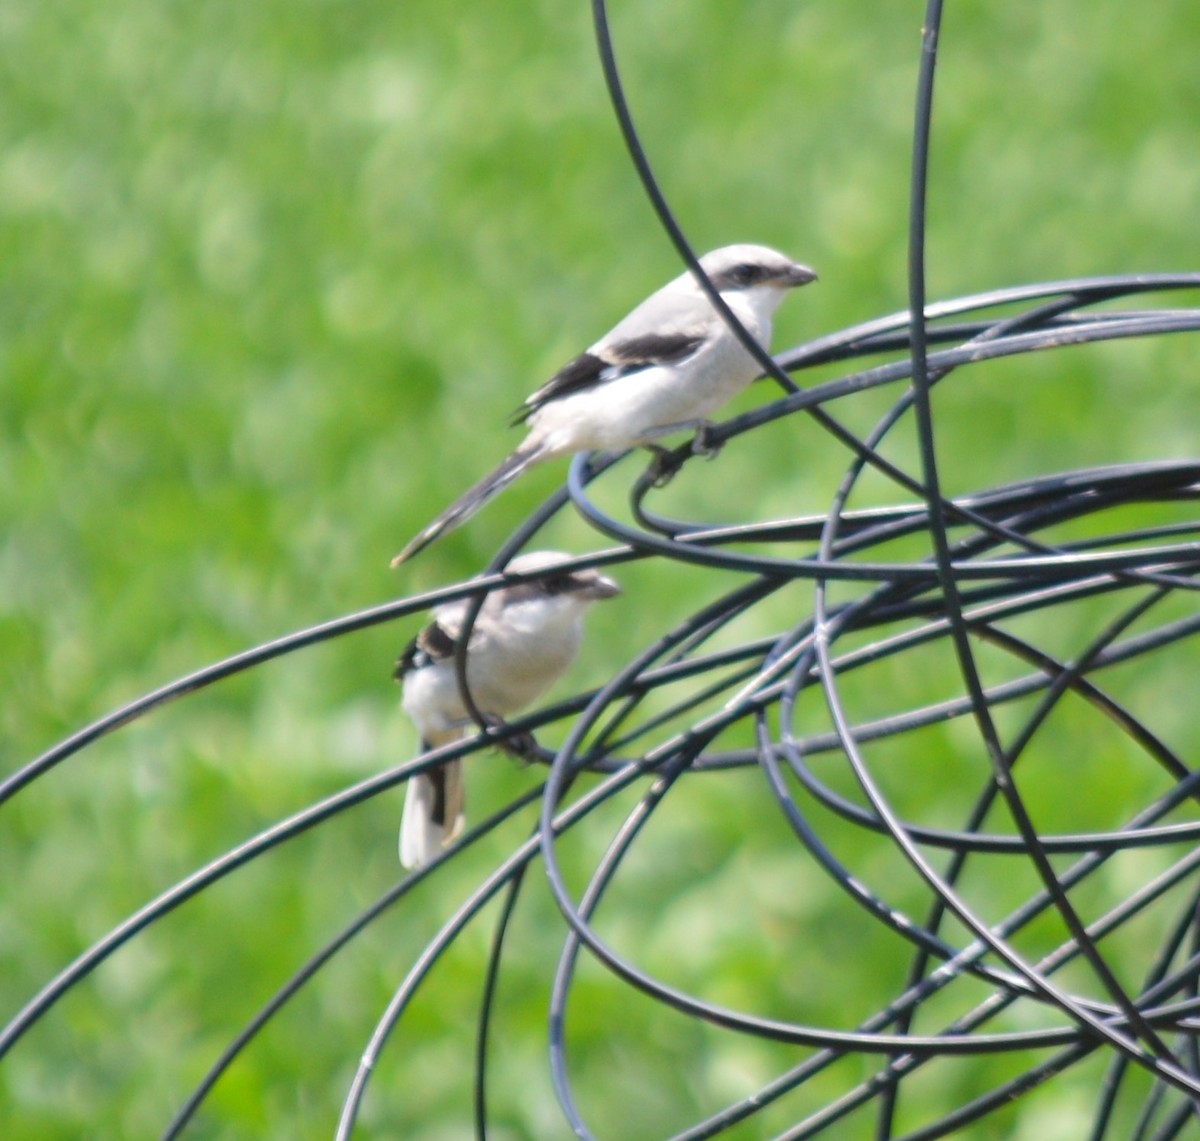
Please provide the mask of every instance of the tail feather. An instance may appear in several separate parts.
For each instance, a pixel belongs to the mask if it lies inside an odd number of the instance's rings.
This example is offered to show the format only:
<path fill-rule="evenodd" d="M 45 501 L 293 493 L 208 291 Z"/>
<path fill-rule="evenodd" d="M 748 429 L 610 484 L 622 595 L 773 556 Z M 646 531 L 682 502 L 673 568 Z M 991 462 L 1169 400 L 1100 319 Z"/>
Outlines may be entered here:
<path fill-rule="evenodd" d="M 403 549 L 390 563 L 394 569 L 446 533 L 458 527 L 515 480 L 528 468 L 544 457 L 539 450 L 518 450 L 511 454 L 494 470 L 472 487 L 440 514 L 414 538 Z"/>
<path fill-rule="evenodd" d="M 415 775 L 408 784 L 399 837 L 399 853 L 402 866 L 417 870 L 433 861 L 460 833 L 465 823 L 465 778 L 462 759 L 455 759 L 429 771 Z"/>

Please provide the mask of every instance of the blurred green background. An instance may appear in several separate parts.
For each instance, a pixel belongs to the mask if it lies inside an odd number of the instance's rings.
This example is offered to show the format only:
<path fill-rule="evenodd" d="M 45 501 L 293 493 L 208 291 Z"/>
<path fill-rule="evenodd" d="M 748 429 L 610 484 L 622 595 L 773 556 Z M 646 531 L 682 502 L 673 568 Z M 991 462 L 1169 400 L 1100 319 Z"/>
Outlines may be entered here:
<path fill-rule="evenodd" d="M 625 157 L 600 76 L 587 4 L 548 0 L 507 6 L 365 0 L 10 0 L 0 7 L 0 669 L 5 773 L 106 711 L 184 672 L 302 626 L 470 575 L 562 477 L 561 467 L 534 473 L 471 524 L 398 573 L 387 560 L 417 529 L 516 442 L 505 417 L 532 388 L 679 268 Z M 613 6 L 614 32 L 635 115 L 666 192 L 698 250 L 745 239 L 777 245 L 817 268 L 822 278 L 780 311 L 776 349 L 904 306 L 909 143 L 922 5 L 658 0 Z M 1200 82 L 1197 5 L 1052 2 L 949 6 L 941 47 L 930 203 L 930 297 L 1089 274 L 1195 268 L 1200 262 Z M 283 816 L 411 755 L 417 743 L 397 707 L 389 666 L 417 625 L 414 618 L 289 657 L 157 712 L 64 765 L 0 811 L 0 1017 L 6 1018 L 56 971 L 158 891 Z M 154 927 L 77 988 L 0 1065 L 0 1116 L 7 1139 L 153 1135 L 235 1031 L 304 957 L 396 879 L 397 789 L 291 842 Z M 612 934 L 647 965 L 713 998 L 768 1014 L 848 1028 L 895 992 L 904 959 L 804 863 L 754 773 L 682 791 L 611 903 Z M 1073 351 L 978 369 L 938 395 L 949 491 L 1085 464 L 1194 453 L 1200 406 L 1192 337 Z M 217 1088 L 193 1137 L 327 1137 L 366 1036 L 419 949 L 521 832 L 521 825 L 432 882 L 363 938 L 278 1020 Z M 796 1063 L 805 1053 L 716 1034 L 629 998 L 589 966 L 571 1013 L 581 1104 L 600 1136 L 661 1137 Z M 359 1136 L 428 1139 L 466 1136 L 472 1021 L 489 930 L 471 929 L 401 1024 L 369 1093 Z M 669 508 L 724 520 L 816 511 L 828 502 L 847 457 L 804 420 L 745 437 L 663 496 Z M 563 933 L 543 887 L 533 882 L 503 991 L 504 1048 L 494 1067 L 497 1138 L 563 1136 L 544 1063 L 546 985 Z M 593 629 L 569 686 L 595 684 L 728 580 L 640 566 L 622 575 L 629 592 Z M 1073 1136 L 1101 1071 L 1093 1066 L 972 1135 Z M 935 816 L 947 766 L 981 771 L 976 741 L 954 728 L 908 746 L 907 807 Z M 1196 744 L 1188 679 L 1131 670 L 1126 686 L 1176 748 Z M 913 1121 L 989 1086 L 1006 1062 L 938 1070 Z M 475 767 L 474 803 L 495 806 L 537 777 L 506 763 Z M 831 1078 L 732 1135 L 770 1136 L 843 1087 Z M 871 693 L 884 709 L 928 698 L 916 679 L 879 672 Z M 546 543 L 580 551 L 605 544 L 576 519 L 559 520 Z M 797 590 L 754 634 L 799 621 L 809 601 Z M 956 689 L 948 658 L 933 655 L 928 692 Z M 864 429 L 894 393 L 839 411 Z M 1064 618 L 1064 647 L 1094 628 L 1084 614 Z M 1111 787 L 1080 806 L 1111 823 Z M 914 462 L 911 428 L 890 443 L 893 458 Z M 1077 771 L 1046 794 L 1084 797 Z M 870 1136 L 869 1121 L 854 1118 L 841 1136 Z M 1096 729 L 1095 766 L 1112 743 Z M 758 387 L 731 412 L 771 395 Z"/>

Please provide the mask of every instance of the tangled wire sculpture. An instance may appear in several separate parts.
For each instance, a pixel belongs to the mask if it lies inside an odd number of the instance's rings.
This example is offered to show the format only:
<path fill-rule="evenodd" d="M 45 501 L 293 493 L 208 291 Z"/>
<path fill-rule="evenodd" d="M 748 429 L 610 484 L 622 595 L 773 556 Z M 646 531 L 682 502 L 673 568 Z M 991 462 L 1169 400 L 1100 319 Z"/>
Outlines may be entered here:
<path fill-rule="evenodd" d="M 550 996 L 544 1040 L 564 1125 L 580 1138 L 597 1136 L 578 1100 L 569 1029 L 583 970 L 645 995 L 662 1017 L 792 1049 L 795 1062 L 674 1130 L 677 1140 L 727 1136 L 936 1138 L 969 1128 L 1087 1063 L 1102 1080 L 1076 1123 L 1077 1135 L 1169 1138 L 1195 1132 L 1200 1103 L 1200 776 L 1155 727 L 1157 695 L 1124 701 L 1107 679 L 1134 677 L 1150 656 L 1179 655 L 1185 672 L 1200 619 L 1190 601 L 1200 582 L 1200 460 L 1116 463 L 1048 474 L 1012 473 L 1008 483 L 944 496 L 931 390 L 967 382 L 985 361 L 1200 330 L 1200 307 L 1149 308 L 1146 298 L 1186 295 L 1200 287 L 1200 273 L 1125 275 L 1020 286 L 928 305 L 923 286 L 924 177 L 940 8 L 927 12 L 915 145 L 910 309 L 803 344 L 762 363 L 785 393 L 716 428 L 714 440 L 727 443 L 770 424 L 811 416 L 849 455 L 837 493 L 820 514 L 759 522 L 674 519 L 654 510 L 657 488 L 649 468 L 634 481 L 627 518 L 601 508 L 594 489 L 613 486 L 620 457 L 578 456 L 563 487 L 516 531 L 480 578 L 304 630 L 189 675 L 87 727 L 2 782 L 0 806 L 68 758 L 166 702 L 281 656 L 463 596 L 481 601 L 556 512 L 576 510 L 615 545 L 569 564 L 710 567 L 708 602 L 625 661 L 606 684 L 359 782 L 258 834 L 148 902 L 52 978 L 0 1032 L 0 1059 L 98 965 L 172 911 L 276 846 L 447 758 L 484 752 L 508 735 L 559 727 L 562 746 L 543 752 L 545 783 L 473 826 L 439 861 L 399 882 L 310 958 L 222 1051 L 162 1133 L 181 1137 L 221 1077 L 279 1011 L 370 925 L 519 812 L 535 823 L 528 837 L 466 897 L 397 987 L 363 1051 L 340 1111 L 339 1139 L 353 1134 L 374 1076 L 393 1081 L 404 1047 L 385 1047 L 433 967 L 496 902 L 491 954 L 482 965 L 474 1063 L 475 1135 L 491 1131 L 489 1064 L 501 1046 L 496 1006 L 511 948 L 509 932 L 534 867 L 544 875 L 563 921 L 559 960 L 544 965 Z M 792 1009 L 760 1011 L 725 979 L 700 992 L 644 967 L 604 905 L 651 868 L 638 859 L 639 841 L 689 784 L 737 771 L 758 775 L 795 840 L 789 891 L 831 891 L 849 930 L 890 949 L 891 976 L 863 978 L 863 993 L 885 998 L 840 1026 L 805 1017 L 804 986 Z M 620 87 L 602 0 L 594 0 L 602 61 L 635 164 L 688 265 L 695 259 L 655 182 Z M 891 384 L 901 394 L 862 438 L 841 423 L 866 395 Z M 607 850 L 586 869 L 563 849 L 586 826 L 602 827 Z M 912 472 L 884 453 L 899 428 L 915 432 L 922 464 Z M 886 507 L 852 505 L 868 474 L 890 481 L 899 503 Z M 1118 790 L 1104 820 L 1069 790 L 1111 781 Z M 960 1066 L 954 1104 L 926 1095 L 927 1072 Z M 806 369 L 843 364 L 856 370 L 803 389 L 793 379 Z M 1090 713 L 1085 735 L 1054 732 L 1064 708 Z M 940 786 L 936 801 L 907 796 L 917 777 Z M 959 688 L 933 697 L 935 660 Z M 620 1137 L 647 1135 L 632 1104 Z M 727 923 L 757 926 L 752 899 Z M 672 453 L 684 480 L 693 458 L 685 444 Z M 830 969 L 871 972 L 849 952 Z M 983 1055 L 1004 1063 L 970 1076 Z M 617 1044 L 627 1030 L 616 1023 L 603 1030 Z M 665 1066 L 657 1081 L 688 1083 Z"/>

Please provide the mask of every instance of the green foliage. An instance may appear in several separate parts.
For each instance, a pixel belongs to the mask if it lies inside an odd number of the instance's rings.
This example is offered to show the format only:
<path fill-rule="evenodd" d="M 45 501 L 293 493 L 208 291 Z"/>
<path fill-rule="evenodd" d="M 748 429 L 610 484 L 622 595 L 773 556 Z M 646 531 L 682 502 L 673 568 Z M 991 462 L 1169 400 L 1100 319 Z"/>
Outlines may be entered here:
<path fill-rule="evenodd" d="M 298 627 L 470 574 L 562 474 L 540 471 L 397 577 L 386 561 L 431 515 L 508 450 L 505 416 L 535 385 L 677 269 L 621 147 L 595 57 L 587 5 L 291 0 L 9 0 L 0 9 L 0 402 L 0 714 L 6 773 L 85 723 L 180 674 Z M 909 141 L 921 6 L 667 0 L 613 6 L 614 30 L 635 115 L 669 197 L 699 249 L 743 239 L 773 243 L 818 267 L 822 282 L 781 311 L 776 346 L 904 306 Z M 951 6 L 942 43 L 931 191 L 930 279 L 933 296 L 1094 273 L 1195 267 L 1200 255 L 1195 4 L 1055 3 Z M 304 653 L 153 714 L 40 781 L 0 813 L 0 1015 L 7 1017 L 66 963 L 159 891 L 287 814 L 409 756 L 416 744 L 396 705 L 389 664 L 416 624 L 408 621 Z M 8 1139 L 153 1135 L 231 1036 L 303 959 L 394 882 L 398 792 L 327 822 L 207 892 L 97 969 L 0 1066 L 0 1115 Z M 898 988 L 904 949 L 847 906 L 797 849 L 756 778 L 732 775 L 689 790 L 655 821 L 601 918 L 624 952 L 683 987 L 767 1014 L 847 1028 Z M 1080 350 L 982 368 L 937 395 L 950 491 L 1066 466 L 1194 451 L 1200 387 L 1172 388 L 1158 378 L 1188 376 L 1194 340 Z M 363 1043 L 414 957 L 502 849 L 495 845 L 396 908 L 273 1024 L 218 1088 L 191 1135 L 204 1138 L 328 1136 Z M 569 1022 L 584 1111 L 605 1136 L 659 1136 L 742 1095 L 806 1055 L 664 1018 L 585 963 Z M 485 922 L 441 965 L 394 1037 L 367 1102 L 362 1137 L 463 1137 L 469 1113 L 469 1040 L 489 931 Z M 562 1136 L 543 1061 L 544 1008 L 563 929 L 535 871 L 501 997 L 505 1052 L 493 1061 L 500 1138 Z M 821 510 L 847 460 L 811 423 L 776 424 L 668 491 L 664 503 L 717 518 Z M 701 578 L 680 572 L 664 595 L 651 567 L 630 571 L 621 621 L 596 624 L 572 685 L 596 683 L 707 595 Z M 971 738 L 949 727 L 890 758 L 906 808 L 935 818 L 946 772 L 983 765 Z M 857 695 L 868 717 L 956 688 L 946 659 L 921 678 L 882 666 Z M 1032 1136 L 1058 1134 L 1098 1079 L 1095 1070 L 1031 1111 Z M 782 1128 L 843 1087 L 831 1078 L 734 1135 Z M 963 1066 L 924 1085 L 932 1111 L 987 1087 Z M 472 786 L 480 804 L 498 803 L 527 777 L 501 763 Z M 552 533 L 571 550 L 598 542 L 575 520 Z M 1084 807 L 1097 828 L 1120 819 L 1104 798 Z M 1138 673 L 1128 691 L 1151 702 L 1159 682 Z M 859 853 L 865 877 L 882 866 L 884 847 Z M 846 414 L 866 425 L 891 392 Z M 578 846 L 591 859 L 606 839 L 598 826 Z M 914 440 L 902 432 L 889 447 L 911 463 Z M 1181 744 L 1196 731 L 1179 713 L 1169 725 Z M 1097 741 L 1087 771 L 1117 762 Z M 896 899 L 919 909 L 920 892 L 904 882 Z"/>

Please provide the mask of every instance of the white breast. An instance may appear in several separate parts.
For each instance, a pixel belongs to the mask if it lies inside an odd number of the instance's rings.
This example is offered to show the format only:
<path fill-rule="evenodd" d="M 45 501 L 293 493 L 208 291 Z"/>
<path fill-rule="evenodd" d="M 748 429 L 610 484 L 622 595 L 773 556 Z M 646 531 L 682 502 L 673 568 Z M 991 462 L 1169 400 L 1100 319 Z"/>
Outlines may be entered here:
<path fill-rule="evenodd" d="M 530 441 L 551 455 L 598 449 L 625 449 L 654 439 L 657 430 L 670 425 L 691 426 L 703 421 L 748 385 L 762 370 L 729 328 L 723 325 L 694 355 L 674 364 L 652 367 L 617 377 L 594 388 L 550 402 L 531 417 Z M 738 294 L 727 297 L 735 314 L 760 344 L 768 345 L 771 334 L 770 315 L 761 315 Z"/>
<path fill-rule="evenodd" d="M 467 677 L 473 699 L 481 712 L 507 718 L 534 702 L 565 670 L 575 656 L 581 643 L 583 608 L 574 599 L 563 597 L 553 607 L 529 602 L 507 606 L 503 622 L 490 627 L 487 636 L 473 639 L 467 665 Z M 434 745 L 454 738 L 472 723 L 458 687 L 455 662 L 451 658 L 416 670 L 406 676 L 401 704 L 417 726 L 424 740 Z"/>

